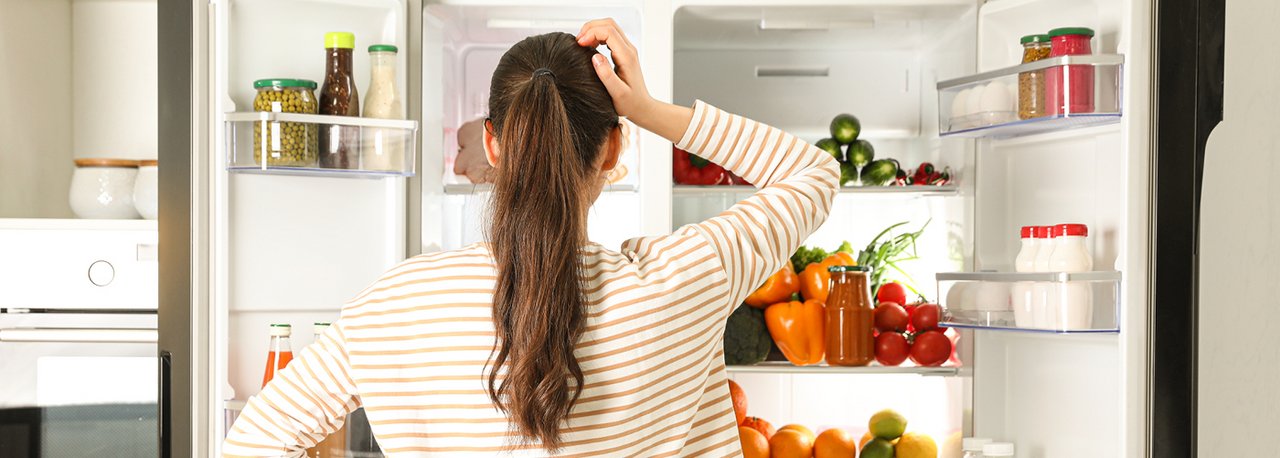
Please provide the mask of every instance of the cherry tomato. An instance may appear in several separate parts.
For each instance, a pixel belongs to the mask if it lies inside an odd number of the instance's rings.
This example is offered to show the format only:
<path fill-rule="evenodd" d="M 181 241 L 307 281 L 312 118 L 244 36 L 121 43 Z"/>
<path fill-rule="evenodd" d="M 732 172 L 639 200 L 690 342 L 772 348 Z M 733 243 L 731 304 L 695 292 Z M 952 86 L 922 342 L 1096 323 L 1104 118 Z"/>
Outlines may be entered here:
<path fill-rule="evenodd" d="M 916 334 L 913 342 L 910 347 L 910 359 L 920 366 L 940 366 L 949 359 L 952 353 L 952 341 L 939 330 L 930 330 Z"/>
<path fill-rule="evenodd" d="M 876 359 L 881 365 L 888 366 L 898 366 L 906 359 L 911 351 L 911 347 L 904 336 L 900 333 L 896 332 L 882 332 L 875 338 L 875 347 L 874 351 Z"/>
<path fill-rule="evenodd" d="M 907 299 L 907 292 L 904 286 L 897 282 L 889 282 L 881 285 L 877 291 L 876 298 L 878 302 L 892 302 L 898 304 L 905 304 Z"/>
<path fill-rule="evenodd" d="M 911 315 L 911 323 L 916 331 L 928 331 L 937 328 L 941 315 L 941 307 L 936 304 L 920 304 Z"/>
<path fill-rule="evenodd" d="M 880 302 L 873 311 L 875 328 L 880 331 L 895 331 L 900 332 L 905 331 L 910 321 L 909 315 L 903 307 L 897 303 L 891 302 Z"/>

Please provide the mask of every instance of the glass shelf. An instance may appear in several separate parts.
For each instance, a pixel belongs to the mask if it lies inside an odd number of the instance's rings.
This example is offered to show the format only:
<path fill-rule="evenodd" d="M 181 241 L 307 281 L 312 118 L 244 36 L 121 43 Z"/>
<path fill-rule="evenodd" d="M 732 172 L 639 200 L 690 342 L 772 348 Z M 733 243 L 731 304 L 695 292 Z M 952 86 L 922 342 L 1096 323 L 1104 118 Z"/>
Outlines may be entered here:
<path fill-rule="evenodd" d="M 838 189 L 841 194 L 915 197 L 928 196 L 943 196 L 954 195 L 958 193 L 958 187 L 954 185 L 939 186 L 845 186 Z M 690 185 L 674 185 L 672 191 L 673 195 L 710 196 L 733 194 L 748 194 L 756 192 L 758 188 L 747 185 L 712 185 L 708 186 Z"/>
<path fill-rule="evenodd" d="M 1118 271 L 1072 272 L 1056 272 L 1009 273 L 1005 272 L 937 273 L 938 289 L 944 311 L 941 325 L 958 328 L 1053 333 L 1118 333 L 1120 318 L 1119 286 L 1122 276 Z"/>
<path fill-rule="evenodd" d="M 228 170 L 232 172 L 317 176 L 377 178 L 413 176 L 415 162 L 417 121 L 276 112 L 236 112 L 223 115 L 227 124 Z M 352 142 L 351 168 L 326 168 L 319 165 L 318 136 L 321 130 L 332 126 L 340 126 L 352 129 L 357 140 Z"/>
<path fill-rule="evenodd" d="M 771 361 L 750 365 L 730 365 L 725 367 L 729 373 L 760 373 L 783 374 L 908 374 L 946 376 L 957 375 L 961 368 L 953 366 L 932 367 L 910 366 L 883 366 L 875 365 L 856 367 L 832 366 L 824 365 L 796 366 L 784 361 Z"/>
<path fill-rule="evenodd" d="M 949 80 L 938 82 L 940 135 L 973 138 L 1007 138 L 1086 127 L 1118 123 L 1121 117 L 1121 85 L 1124 57 L 1120 55 L 1082 55 L 1078 56 L 1061 56 Z M 1041 108 L 1019 117 L 1019 97 L 1037 101 Z M 1040 92 L 1021 94 L 1020 87 L 1041 87 Z"/>
<path fill-rule="evenodd" d="M 493 185 L 488 183 L 476 184 L 466 184 L 455 183 L 444 185 L 446 195 L 468 195 L 488 193 L 492 191 Z M 635 186 L 630 184 L 616 184 L 606 186 L 602 192 L 634 192 L 637 190 Z"/>

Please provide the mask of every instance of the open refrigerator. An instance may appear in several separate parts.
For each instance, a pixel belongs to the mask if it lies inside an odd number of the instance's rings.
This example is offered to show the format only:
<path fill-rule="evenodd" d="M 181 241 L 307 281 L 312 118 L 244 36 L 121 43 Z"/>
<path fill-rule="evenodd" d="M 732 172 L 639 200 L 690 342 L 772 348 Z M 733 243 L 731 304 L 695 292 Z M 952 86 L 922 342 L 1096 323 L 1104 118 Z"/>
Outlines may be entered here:
<path fill-rule="evenodd" d="M 188 92 L 191 151 L 164 152 L 191 171 L 160 183 L 190 189 L 162 198 L 162 209 L 184 210 L 208 228 L 177 223 L 160 231 L 192 247 L 172 259 L 187 262 L 190 284 L 177 299 L 184 308 L 161 318 L 162 447 L 214 456 L 239 407 L 260 388 L 269 323 L 293 324 L 294 352 L 311 342 L 311 323 L 334 321 L 343 303 L 396 263 L 418 253 L 459 248 L 482 239 L 488 190 L 453 172 L 461 127 L 485 115 L 490 73 L 506 48 L 525 36 L 554 31 L 573 33 L 589 18 L 614 17 L 637 46 L 652 95 L 687 106 L 697 99 L 783 129 L 811 143 L 826 136 L 828 121 L 837 113 L 856 113 L 878 154 L 911 165 L 927 161 L 953 170 L 954 184 L 941 187 L 842 187 L 827 222 L 804 244 L 831 248 L 846 240 L 858 247 L 891 223 L 929 224 L 918 244 L 920 258 L 903 268 L 925 295 L 949 308 L 947 293 L 957 283 L 1000 286 L 1022 281 L 1084 281 L 1094 285 L 1094 314 L 1088 329 L 1010 329 L 1009 325 L 957 320 L 958 362 L 938 367 L 797 367 L 781 363 L 728 368 L 750 396 L 750 413 L 778 425 L 800 423 L 815 429 L 841 427 L 860 437 L 872 412 L 891 407 L 909 418 L 909 430 L 929 434 L 944 448 L 964 435 L 1014 442 L 1022 457 L 1145 456 L 1149 448 L 1149 227 L 1153 204 L 1151 143 L 1153 5 L 1135 0 L 849 0 L 539 1 L 461 0 L 214 0 L 168 9 L 169 14 L 190 15 L 194 25 L 186 32 L 161 27 L 161 38 L 189 44 L 192 63 L 187 80 L 168 89 Z M 1032 122 L 956 120 L 949 109 L 960 90 L 1016 78 L 1022 71 L 1019 37 L 1063 26 L 1092 27 L 1094 57 L 1052 62 L 1094 68 L 1096 116 L 1057 116 Z M 628 172 L 605 190 L 590 212 L 590 238 L 611 247 L 630 237 L 657 234 L 715 215 L 752 192 L 742 186 L 685 186 L 672 183 L 670 142 L 634 129 L 621 162 Z M 407 112 L 403 122 L 253 113 L 253 80 L 272 77 L 323 78 L 323 34 L 350 30 L 357 39 L 353 73 L 361 91 L 368 86 L 370 43 L 398 46 L 397 84 Z M 280 167 L 252 156 L 255 124 L 266 130 L 274 123 L 336 123 L 393 132 L 412 152 L 397 170 L 341 170 Z M 1012 273 L 1020 225 L 1086 223 L 1096 276 L 1021 277 Z M 353 452 L 377 453 L 365 427 L 364 436 L 347 440 Z"/>

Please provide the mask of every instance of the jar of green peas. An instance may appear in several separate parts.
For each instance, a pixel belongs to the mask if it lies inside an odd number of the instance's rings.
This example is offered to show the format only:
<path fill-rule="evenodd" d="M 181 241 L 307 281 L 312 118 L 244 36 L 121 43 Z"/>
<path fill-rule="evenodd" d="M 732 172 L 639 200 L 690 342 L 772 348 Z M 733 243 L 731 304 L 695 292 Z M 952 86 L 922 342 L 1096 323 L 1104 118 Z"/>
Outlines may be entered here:
<path fill-rule="evenodd" d="M 313 123 L 281 122 L 255 122 L 253 154 L 255 162 L 260 164 L 265 153 L 267 165 L 287 167 L 316 167 L 318 158 L 319 125 Z M 253 103 L 255 111 L 316 114 L 318 110 L 318 102 L 314 92 L 317 86 L 315 81 L 303 79 L 263 79 L 255 81 L 253 85 L 257 92 Z"/>

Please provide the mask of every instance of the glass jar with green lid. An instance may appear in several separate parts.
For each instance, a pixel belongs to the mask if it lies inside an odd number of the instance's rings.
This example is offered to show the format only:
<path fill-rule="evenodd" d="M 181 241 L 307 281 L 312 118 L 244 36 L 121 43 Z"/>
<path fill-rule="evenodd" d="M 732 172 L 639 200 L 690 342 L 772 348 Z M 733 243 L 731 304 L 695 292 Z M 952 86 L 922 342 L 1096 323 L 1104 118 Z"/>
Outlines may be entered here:
<path fill-rule="evenodd" d="M 254 126 L 254 139 L 253 154 L 255 163 L 261 164 L 265 153 L 267 165 L 289 167 L 313 167 L 317 165 L 319 129 L 318 125 L 309 123 L 283 122 L 256 122 Z M 275 78 L 256 80 L 253 85 L 257 92 L 253 103 L 255 111 L 293 113 L 316 114 L 318 110 L 318 102 L 315 95 L 317 83 L 311 80 Z"/>
<path fill-rule="evenodd" d="M 1043 116 L 1045 112 L 1045 74 L 1043 70 L 1027 72 L 1021 72 L 1018 76 L 1018 115 L 1020 119 L 1028 119 Z M 1045 34 L 1036 34 L 1022 37 L 1020 41 L 1024 49 L 1022 63 L 1029 63 L 1050 57 L 1051 46 L 1050 41 L 1050 36 Z"/>

